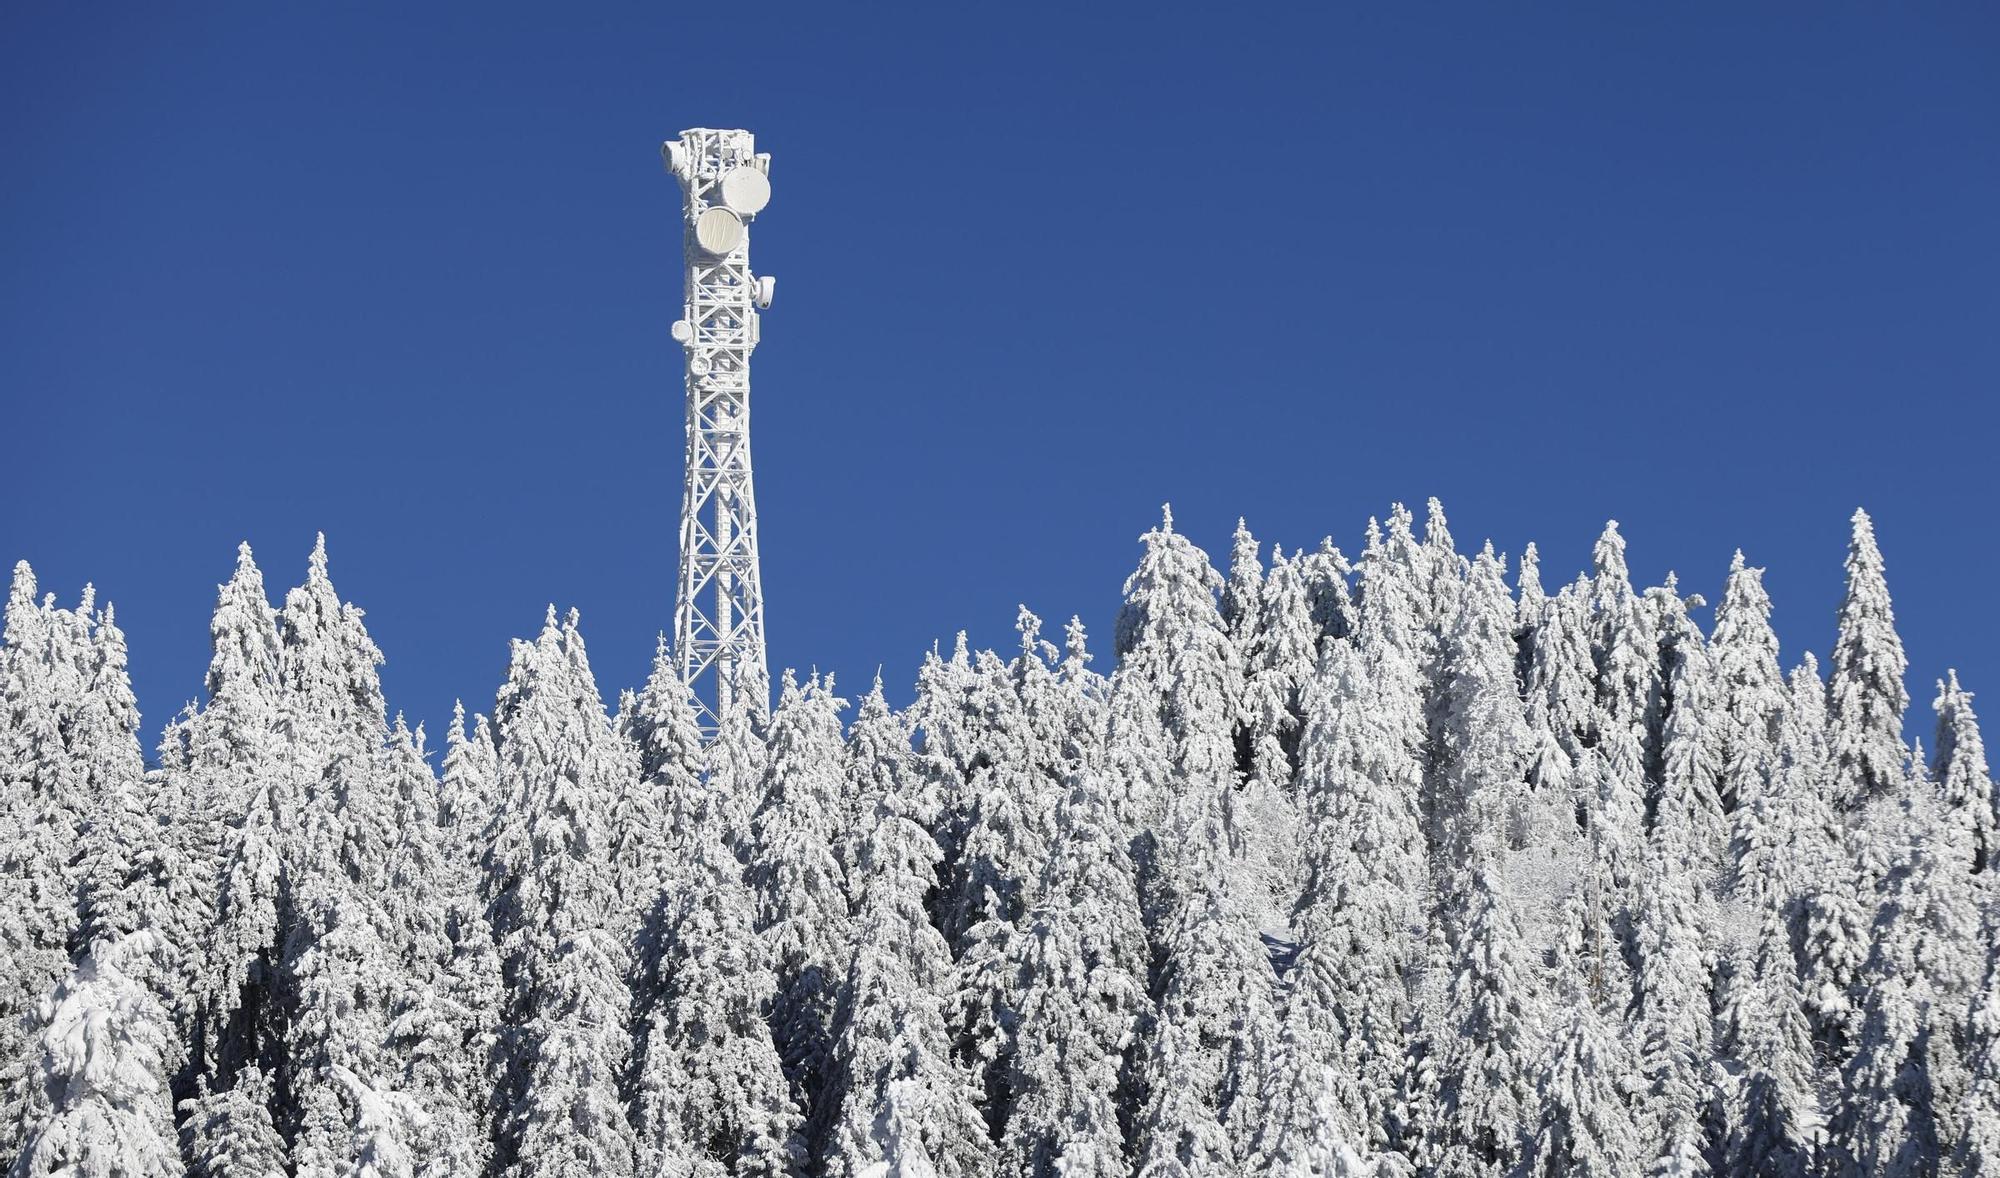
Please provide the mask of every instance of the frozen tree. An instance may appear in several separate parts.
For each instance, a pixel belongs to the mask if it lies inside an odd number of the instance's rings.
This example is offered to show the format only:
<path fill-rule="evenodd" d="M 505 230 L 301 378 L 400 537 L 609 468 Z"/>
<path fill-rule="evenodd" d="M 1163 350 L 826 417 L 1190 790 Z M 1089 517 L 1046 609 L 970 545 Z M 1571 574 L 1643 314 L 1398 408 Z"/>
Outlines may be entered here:
<path fill-rule="evenodd" d="M 1740 549 L 1733 557 L 1722 599 L 1717 607 L 1709 648 L 1716 668 L 1716 697 L 1713 703 L 1713 721 L 1720 758 L 1720 796 L 1729 812 L 1752 800 L 1771 771 L 1786 701 L 1785 680 L 1779 664 L 1779 643 L 1770 623 L 1771 602 L 1762 585 L 1763 569 L 1747 567 Z"/>
<path fill-rule="evenodd" d="M 1469 905 L 1454 972 L 1438 1009 L 1428 1015 L 1435 1021 L 1429 1066 L 1436 1074 L 1435 1088 L 1421 1111 L 1426 1137 L 1421 1154 L 1423 1171 L 1444 1178 L 1476 1178 L 1514 1173 L 1530 1157 L 1542 1111 L 1534 1080 L 1540 1055 L 1539 1015 L 1531 973 L 1530 948 L 1524 942 L 1512 902 L 1490 861 L 1476 866 L 1470 877 Z"/>
<path fill-rule="evenodd" d="M 1292 562 L 1305 593 L 1318 638 L 1346 638 L 1353 632 L 1357 621 L 1355 606 L 1348 579 L 1353 570 L 1348 560 L 1332 542 L 1330 537 L 1325 537 L 1315 551 L 1294 557 Z"/>
<path fill-rule="evenodd" d="M 1539 1178 L 1614 1178 L 1639 1172 L 1641 1149 L 1621 1084 L 1631 1062 L 1616 1034 L 1586 1000 L 1560 1004 L 1549 1059 L 1540 1077 L 1541 1119 L 1533 1149 L 1532 1173 Z M 1678 1151 L 1655 1167 L 1656 1174 L 1706 1173 L 1697 1156 Z"/>
<path fill-rule="evenodd" d="M 1154 1023 L 1142 1075 L 1149 1099 L 1138 1124 L 1138 1173 L 1145 1176 L 1233 1174 L 1248 1155 L 1262 1102 L 1276 1033 L 1272 975 L 1266 950 L 1239 891 L 1244 885 L 1232 869 L 1224 831 L 1220 790 L 1205 795 L 1191 791 L 1178 803 L 1183 816 L 1175 825 L 1183 875 L 1174 887 L 1181 907 L 1167 932 Z"/>
<path fill-rule="evenodd" d="M 858 848 L 854 956 L 843 986 L 835 1025 L 830 1113 L 824 1166 L 831 1175 L 861 1175 L 877 1164 L 893 1172 L 922 1172 L 946 1178 L 970 1178 L 990 1172 L 990 1143 L 975 1080 L 954 1057 L 942 1005 L 952 967 L 948 948 L 924 909 L 941 853 L 915 816 L 907 777 L 878 778 L 869 832 Z M 886 712 L 877 686 L 856 725 L 858 739 L 880 723 L 870 718 Z"/>
<path fill-rule="evenodd" d="M 1428 500 L 1421 563 L 1421 586 L 1422 614 L 1426 626 L 1435 633 L 1440 641 L 1459 613 L 1459 597 L 1469 569 L 1469 563 L 1457 553 L 1440 500 L 1433 497 Z"/>
<path fill-rule="evenodd" d="M 1421 959 L 1428 881 L 1416 806 L 1418 768 L 1385 720 L 1388 710 L 1378 706 L 1364 655 L 1348 643 L 1331 643 L 1312 687 L 1301 777 L 1307 811 L 1307 885 L 1295 923 L 1300 946 L 1288 973 L 1289 990 L 1259 1144 L 1260 1156 L 1270 1163 L 1321 1153 L 1380 1151 L 1400 1139 L 1407 1035 L 1415 978 Z"/>
<path fill-rule="evenodd" d="M 1430 810 L 1429 836 L 1447 901 L 1462 897 L 1464 867 L 1473 862 L 1476 839 L 1504 839 L 1509 817 L 1523 807 L 1532 742 L 1515 675 L 1512 609 L 1502 566 L 1489 544 L 1473 564 L 1460 598 L 1461 606 L 1444 643 L 1441 664 L 1444 683 L 1438 702 L 1433 761 L 1437 768 Z"/>
<path fill-rule="evenodd" d="M 1734 949 L 1724 981 L 1717 1024 L 1719 1045 L 1740 1069 L 1733 1093 L 1725 1090 L 1723 1172 L 1755 1178 L 1801 1178 L 1815 1171 L 1824 1137 L 1824 1117 L 1818 1087 L 1811 1032 L 1796 971 L 1784 907 L 1744 910 L 1744 919 L 1758 922 Z"/>
<path fill-rule="evenodd" d="M 0 905 L 0 944 L 8 958 L 0 983 L 0 1157 L 17 1147 L 24 1103 L 33 1093 L 34 1050 L 26 1036 L 36 1005 L 66 970 L 77 929 L 78 853 L 82 829 L 91 807 L 83 765 L 72 758 L 65 738 L 81 705 L 90 659 L 87 618 L 55 607 L 53 597 L 37 602 L 35 577 L 25 561 L 15 566 L 5 617 L 4 645 L 0 645 L 0 742 L 0 879 L 5 879 L 8 902 Z"/>
<path fill-rule="evenodd" d="M 1517 654 L 1517 676 L 1526 697 L 1531 679 L 1538 633 L 1547 599 L 1541 580 L 1539 551 L 1535 543 L 1529 542 L 1521 556 L 1516 578 L 1515 635 Z"/>
<path fill-rule="evenodd" d="M 1633 590 L 1625 555 L 1626 545 L 1615 520 L 1608 522 L 1594 547 L 1590 597 L 1592 616 L 1591 647 L 1597 674 L 1597 700 L 1606 724 L 1616 723 L 1631 727 L 1643 745 L 1648 733 L 1657 730 L 1661 687 L 1657 652 L 1659 640 L 1652 612 L 1645 609 Z"/>
<path fill-rule="evenodd" d="M 1092 774 L 1084 774 L 1074 784 L 1060 810 L 1060 836 L 1019 936 L 1012 941 L 1013 966 L 1024 980 L 1006 1086 L 1012 1095 L 1000 1144 L 1004 1172 L 1035 1178 L 1066 1176 L 1109 1178 L 1128 1174 L 1124 1120 L 1131 1092 L 1130 1062 L 1149 1009 L 1145 988 L 1147 947 L 1131 865 L 1106 800 Z"/>
<path fill-rule="evenodd" d="M 1933 771 L 1944 802 L 1949 824 L 1970 831 L 1973 855 L 1969 869 L 1976 874 L 1986 874 L 1996 852 L 2000 852 L 2000 820 L 1996 820 L 1995 792 L 1977 719 L 1971 706 L 1972 694 L 1960 687 L 1955 669 L 1939 684 L 1934 709 L 1938 717 Z"/>
<path fill-rule="evenodd" d="M 1191 784 L 1210 785 L 1233 778 L 1235 761 L 1232 736 L 1242 672 L 1216 604 L 1223 583 L 1201 551 L 1172 528 L 1171 512 L 1166 512 L 1161 526 L 1141 537 L 1145 550 L 1138 567 L 1127 581 L 1115 632 L 1120 663 L 1113 685 L 1113 708 L 1129 723 L 1148 716 L 1164 730 L 1173 774 L 1161 796 L 1139 800 L 1138 817 L 1157 832 L 1177 796 Z"/>
<path fill-rule="evenodd" d="M 712 811 L 687 832 L 688 859 L 684 884 L 663 898 L 663 944 L 656 973 L 644 983 L 658 995 L 650 1004 L 634 1102 L 640 1143 L 638 1173 L 717 1177 L 728 1175 L 780 1178 L 795 1173 L 804 1160 L 802 1125 L 765 1018 L 777 987 L 764 944 L 754 933 L 755 911 L 735 856 L 722 842 L 723 818 Z"/>
<path fill-rule="evenodd" d="M 1264 572 L 1259 556 L 1259 548 L 1244 519 L 1239 518 L 1232 540 L 1230 568 L 1220 594 L 1219 609 L 1225 629 L 1240 652 L 1247 652 L 1256 644 L 1263 611 L 1262 606 Z"/>
<path fill-rule="evenodd" d="M 1890 795 L 1901 785 L 1905 750 L 1900 733 L 1910 700 L 1903 679 L 1908 665 L 1894 622 L 1882 556 L 1876 542 L 1872 522 L 1865 511 L 1857 509 L 1852 518 L 1852 531 L 1846 563 L 1847 589 L 1840 608 L 1838 637 L 1830 664 L 1828 717 L 1837 797 L 1846 812 L 1859 811 L 1869 800 Z"/>
<path fill-rule="evenodd" d="M 272 1098 L 270 1082 L 256 1065 L 250 1064 L 239 1070 L 230 1089 L 211 1092 L 204 1086 L 198 1096 L 183 1103 L 182 1145 L 193 1178 L 286 1178 L 286 1144 L 272 1124 L 269 1108 Z"/>
<path fill-rule="evenodd" d="M 471 796 L 476 787 L 461 781 L 454 788 L 464 792 L 447 808 L 426 761 L 422 731 L 410 732 L 398 717 L 387 751 L 385 773 L 398 802 L 400 838 L 391 858 L 390 897 L 428 896 L 426 904 L 391 904 L 389 915 L 399 958 L 385 1041 L 401 1073 L 397 1084 L 423 1113 L 413 1131 L 412 1160 L 420 1173 L 481 1174 L 491 1157 L 492 1067 L 501 1001 L 498 956 L 478 898 L 477 863 L 463 848 L 478 841 L 485 822 Z M 491 756 L 482 723 L 469 741 L 462 734 L 462 717 L 455 717 L 447 768 L 466 775 L 469 762 Z"/>
<path fill-rule="evenodd" d="M 1251 833 L 1246 839 L 1246 861 L 1241 868 L 1266 890 L 1265 907 L 1283 913 L 1295 902 L 1303 882 L 1297 765 L 1305 720 L 1307 687 L 1313 678 L 1317 659 L 1318 636 L 1297 564 L 1283 558 L 1274 547 L 1270 574 L 1264 583 L 1261 620 L 1255 642 L 1244 654 L 1245 689 L 1241 700 L 1248 751 L 1248 770 L 1237 809 Z"/>
<path fill-rule="evenodd" d="M 552 607 L 538 639 L 514 644 L 509 676 L 496 701 L 502 807 L 487 862 L 486 894 L 506 987 L 505 1119 L 496 1161 L 507 1175 L 629 1174 L 633 1167 L 633 1143 L 617 1083 L 628 1053 L 627 947 L 617 935 L 609 818 L 637 763 L 606 718 L 573 613 L 559 624 Z"/>
<path fill-rule="evenodd" d="M 1921 763 L 1912 766 L 1912 780 L 1899 791 L 1901 818 L 1894 845 L 1876 848 L 1887 856 L 1876 884 L 1870 947 L 1854 988 L 1859 1000 L 1852 1051 L 1843 1073 L 1845 1103 L 1834 1125 L 1834 1144 L 1849 1174 L 1931 1175 L 1964 1134 L 1959 1105 L 1967 1086 L 1960 1046 L 1961 1026 L 1980 967 L 1973 948 L 1979 934 L 1979 911 L 1961 863 L 1969 862 L 1970 831 L 1946 824 L 1934 786 L 1923 778 Z"/>
<path fill-rule="evenodd" d="M 2000 1170 L 2000 944 L 1989 946 L 1984 981 L 1974 1000 L 1968 1025 L 1970 1078 L 1961 1114 L 1967 1128 L 1954 1158 L 1965 1178 L 1989 1178 Z"/>
<path fill-rule="evenodd" d="M 849 937 L 846 879 L 834 848 L 847 820 L 840 711 L 846 703 L 832 694 L 831 685 L 812 679 L 803 690 L 788 673 L 772 721 L 762 801 L 751 821 L 752 845 L 748 878 L 756 903 L 758 931 L 768 948 L 779 991 L 771 1014 L 773 1033 L 796 1099 L 812 1120 L 819 1117 L 829 1062 L 831 1024 Z"/>
<path fill-rule="evenodd" d="M 168 1079 L 177 1048 L 172 1020 L 145 982 L 156 947 L 150 931 L 93 944 L 43 1003 L 39 1056 L 39 1100 L 11 1174 L 17 1178 L 43 1178 L 58 1175 L 115 1175 L 121 1178 L 171 1178 L 182 1173 L 173 1124 Z"/>

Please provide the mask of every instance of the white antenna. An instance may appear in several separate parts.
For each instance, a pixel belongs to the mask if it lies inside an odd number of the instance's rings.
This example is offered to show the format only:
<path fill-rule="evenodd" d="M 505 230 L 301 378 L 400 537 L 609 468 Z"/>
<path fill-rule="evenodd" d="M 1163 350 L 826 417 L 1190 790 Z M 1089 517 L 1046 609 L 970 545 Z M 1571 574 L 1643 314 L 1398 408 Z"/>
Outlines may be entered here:
<path fill-rule="evenodd" d="M 686 350 L 687 449 L 674 641 L 683 677 L 695 695 L 704 732 L 712 737 L 737 682 L 768 683 L 749 430 L 749 358 L 759 339 L 759 309 L 770 305 L 775 280 L 751 276 L 748 257 L 748 224 L 770 199 L 769 156 L 756 154 L 750 131 L 696 128 L 663 145 L 662 158 L 684 191 L 686 307 L 672 334 Z M 767 711 L 769 698 L 759 698 L 754 706 Z"/>

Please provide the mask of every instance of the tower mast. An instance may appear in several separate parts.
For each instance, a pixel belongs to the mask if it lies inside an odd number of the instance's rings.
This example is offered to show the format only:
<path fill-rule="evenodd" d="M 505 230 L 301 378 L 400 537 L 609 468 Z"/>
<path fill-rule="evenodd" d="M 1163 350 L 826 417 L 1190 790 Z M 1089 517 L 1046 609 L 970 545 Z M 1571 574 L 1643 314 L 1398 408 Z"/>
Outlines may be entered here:
<path fill-rule="evenodd" d="M 713 736 L 738 684 L 755 685 L 757 710 L 768 709 L 765 631 L 749 432 L 749 360 L 759 338 L 759 308 L 769 308 L 775 280 L 751 275 L 748 254 L 748 224 L 769 201 L 769 155 L 756 153 L 750 131 L 696 128 L 663 145 L 663 161 L 679 182 L 683 193 L 686 306 L 672 333 L 686 351 L 686 454 L 674 644 L 683 676 L 696 698 L 704 733 Z"/>

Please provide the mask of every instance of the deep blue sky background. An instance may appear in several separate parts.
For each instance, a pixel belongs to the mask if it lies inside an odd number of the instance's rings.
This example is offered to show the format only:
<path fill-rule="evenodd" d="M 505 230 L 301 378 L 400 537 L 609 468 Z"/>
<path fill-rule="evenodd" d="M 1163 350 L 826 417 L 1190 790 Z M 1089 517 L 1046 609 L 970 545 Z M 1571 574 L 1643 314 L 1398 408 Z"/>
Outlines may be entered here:
<path fill-rule="evenodd" d="M 678 194 L 656 151 L 685 125 L 749 126 L 773 155 L 774 202 L 755 227 L 755 265 L 781 281 L 756 361 L 756 450 L 773 663 L 835 670 L 856 691 L 879 664 L 904 700 L 922 650 L 964 626 L 978 643 L 1010 646 L 1015 603 L 1090 622 L 1105 655 L 1119 588 L 1162 501 L 1220 563 L 1239 513 L 1267 540 L 1357 548 L 1367 515 L 1441 495 L 1462 546 L 1541 544 L 1551 583 L 1581 569 L 1604 518 L 1622 520 L 1637 576 L 1715 595 L 1736 545 L 1767 567 L 1787 663 L 1831 643 L 1849 511 L 1876 513 L 1926 734 L 1932 681 L 1953 663 L 2000 717 L 1995 389 L 2000 347 L 2000 19 L 1991 6 L 1404 6 L 1239 13 L 1061 6 L 495 5 L 14 5 L 0 19 L 0 557 L 26 557 L 67 603 L 88 579 L 119 606 L 150 731 L 200 690 L 213 592 L 247 537 L 280 597 L 324 528 L 339 590 L 367 610 L 393 707 L 440 726 L 455 695 L 488 707 L 512 636 L 532 634 L 547 602 L 578 606 L 606 693 L 641 679 L 672 606 L 682 443 Z"/>

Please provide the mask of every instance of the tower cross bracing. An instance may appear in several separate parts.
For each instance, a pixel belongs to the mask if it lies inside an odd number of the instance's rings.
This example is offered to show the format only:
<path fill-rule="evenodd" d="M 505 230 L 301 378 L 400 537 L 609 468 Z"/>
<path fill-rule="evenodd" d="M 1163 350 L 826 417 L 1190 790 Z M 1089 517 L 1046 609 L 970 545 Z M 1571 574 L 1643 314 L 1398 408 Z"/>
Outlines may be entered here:
<path fill-rule="evenodd" d="M 750 272 L 748 225 L 769 198 L 769 156 L 756 154 L 751 132 L 692 128 L 663 147 L 663 159 L 683 190 L 686 302 L 684 316 L 673 328 L 686 357 L 686 455 L 674 645 L 683 677 L 695 696 L 704 733 L 712 736 L 738 685 L 755 685 L 755 707 L 768 708 L 764 618 L 750 438 L 750 358 L 759 338 L 759 307 L 768 307 L 774 282 Z"/>

